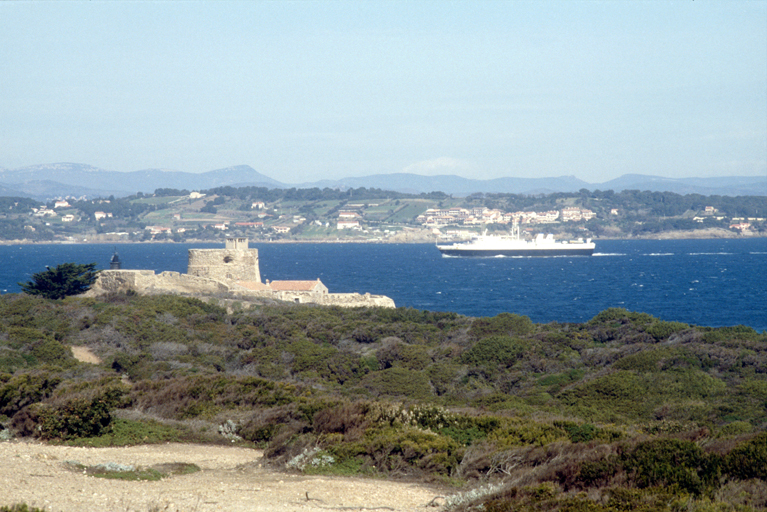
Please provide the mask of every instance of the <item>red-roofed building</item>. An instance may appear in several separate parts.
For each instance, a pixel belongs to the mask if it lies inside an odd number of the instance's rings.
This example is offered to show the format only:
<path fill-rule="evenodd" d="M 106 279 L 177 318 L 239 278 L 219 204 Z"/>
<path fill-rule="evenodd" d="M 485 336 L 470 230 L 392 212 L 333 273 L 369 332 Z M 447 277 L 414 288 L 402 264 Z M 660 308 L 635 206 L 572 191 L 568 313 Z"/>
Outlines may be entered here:
<path fill-rule="evenodd" d="M 339 220 L 337 223 L 337 230 L 346 229 L 361 229 L 359 221 L 353 220 Z"/>
<path fill-rule="evenodd" d="M 328 294 L 328 288 L 318 279 L 314 281 L 267 281 L 266 285 L 282 300 L 299 303 L 304 302 L 314 302 L 322 296 Z"/>
<path fill-rule="evenodd" d="M 271 291 L 268 285 L 260 282 L 261 281 L 237 281 L 236 284 L 241 287 L 249 290 L 256 291 Z"/>

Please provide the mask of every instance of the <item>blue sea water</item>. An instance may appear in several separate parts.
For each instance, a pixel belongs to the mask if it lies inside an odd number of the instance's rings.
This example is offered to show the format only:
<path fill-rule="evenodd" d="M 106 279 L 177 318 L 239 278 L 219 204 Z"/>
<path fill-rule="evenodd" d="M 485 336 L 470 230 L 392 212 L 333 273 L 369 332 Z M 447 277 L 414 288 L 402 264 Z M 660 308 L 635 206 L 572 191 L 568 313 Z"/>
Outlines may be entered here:
<path fill-rule="evenodd" d="M 504 311 L 526 315 L 536 322 L 583 322 L 610 306 L 648 313 L 662 319 L 707 326 L 747 325 L 761 331 L 767 330 L 767 238 L 724 240 L 599 240 L 593 257 L 511 258 L 445 258 L 430 244 L 250 244 L 258 249 L 262 279 L 320 279 L 333 292 L 367 292 L 389 296 L 400 306 L 439 311 L 451 311 L 473 316 L 492 316 Z M 107 268 L 115 246 L 123 262 L 123 268 L 186 272 L 188 248 L 218 248 L 223 244 L 147 244 L 95 245 L 22 245 L 0 246 L 0 293 L 19 292 L 17 282 L 29 280 L 32 274 L 64 262 L 97 263 L 99 268 Z"/>

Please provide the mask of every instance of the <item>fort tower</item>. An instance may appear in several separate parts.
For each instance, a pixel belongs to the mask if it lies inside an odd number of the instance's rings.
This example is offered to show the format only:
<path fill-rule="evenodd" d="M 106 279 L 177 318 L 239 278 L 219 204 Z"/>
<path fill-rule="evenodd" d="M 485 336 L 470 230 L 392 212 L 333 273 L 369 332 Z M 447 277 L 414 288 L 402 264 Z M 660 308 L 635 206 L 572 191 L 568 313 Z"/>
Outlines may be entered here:
<path fill-rule="evenodd" d="M 224 282 L 241 281 L 261 282 L 258 260 L 258 249 L 248 249 L 248 238 L 227 237 L 224 249 L 188 249 L 188 265 L 187 274 L 195 276 L 209 278 Z"/>

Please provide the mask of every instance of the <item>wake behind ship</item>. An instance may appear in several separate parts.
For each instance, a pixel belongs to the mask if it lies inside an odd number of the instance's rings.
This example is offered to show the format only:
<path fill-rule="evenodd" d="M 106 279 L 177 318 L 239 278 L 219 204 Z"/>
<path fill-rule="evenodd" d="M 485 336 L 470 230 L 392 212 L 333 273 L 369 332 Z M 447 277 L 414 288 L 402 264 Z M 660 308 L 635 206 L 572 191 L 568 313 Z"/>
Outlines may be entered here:
<path fill-rule="evenodd" d="M 510 236 L 492 235 L 475 235 L 469 241 L 444 244 L 436 244 L 443 256 L 454 257 L 494 257 L 498 256 L 517 257 L 566 256 L 591 256 L 595 249 L 595 243 L 588 239 L 584 240 L 556 241 L 551 234 L 547 235 L 539 234 L 532 240 L 520 240 L 519 235 L 519 228 L 515 222 Z"/>

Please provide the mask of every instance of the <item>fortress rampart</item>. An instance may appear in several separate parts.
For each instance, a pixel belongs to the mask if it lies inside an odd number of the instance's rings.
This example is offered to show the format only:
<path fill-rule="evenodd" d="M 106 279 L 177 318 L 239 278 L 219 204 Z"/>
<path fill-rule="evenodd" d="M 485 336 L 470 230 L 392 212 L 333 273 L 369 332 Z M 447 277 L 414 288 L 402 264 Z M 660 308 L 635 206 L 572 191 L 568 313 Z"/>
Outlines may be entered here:
<path fill-rule="evenodd" d="M 205 296 L 227 294 L 241 299 L 254 298 L 271 298 L 296 303 L 308 303 L 346 307 L 395 307 L 394 301 L 387 296 L 355 293 L 329 293 L 327 288 L 319 281 L 278 281 L 261 283 L 257 250 L 248 248 L 247 239 L 228 239 L 225 249 L 189 249 L 188 270 L 186 274 L 166 271 L 158 274 L 151 270 L 124 270 L 118 269 L 102 270 L 97 280 L 85 296 L 98 296 L 113 293 L 124 293 L 130 290 L 143 295 L 172 294 Z"/>
<path fill-rule="evenodd" d="M 204 294 L 209 295 L 229 292 L 229 287 L 224 283 L 215 280 L 168 271 L 157 274 L 151 270 L 104 270 L 99 273 L 98 279 L 86 295 L 95 296 L 111 293 L 123 293 L 131 290 L 141 294 Z"/>

